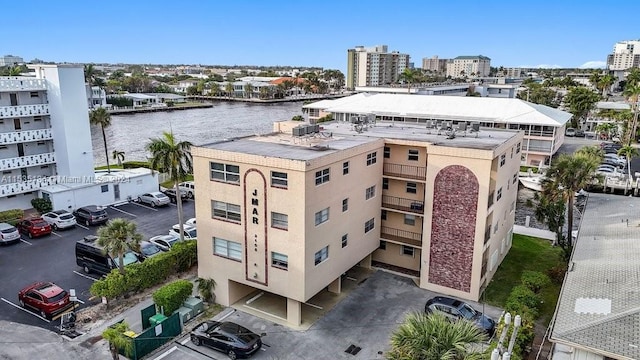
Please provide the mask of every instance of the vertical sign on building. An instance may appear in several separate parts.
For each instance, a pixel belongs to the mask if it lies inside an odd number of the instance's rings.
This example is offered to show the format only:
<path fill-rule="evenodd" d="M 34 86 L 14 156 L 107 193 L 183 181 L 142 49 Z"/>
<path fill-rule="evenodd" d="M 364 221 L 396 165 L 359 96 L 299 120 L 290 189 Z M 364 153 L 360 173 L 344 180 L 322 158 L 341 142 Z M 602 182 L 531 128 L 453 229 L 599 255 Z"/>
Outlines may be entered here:
<path fill-rule="evenodd" d="M 245 275 L 247 280 L 267 286 L 268 282 L 268 275 L 267 230 L 268 222 L 266 202 L 266 179 L 262 173 L 255 169 L 249 169 L 244 176 L 244 198 L 245 250 Z"/>

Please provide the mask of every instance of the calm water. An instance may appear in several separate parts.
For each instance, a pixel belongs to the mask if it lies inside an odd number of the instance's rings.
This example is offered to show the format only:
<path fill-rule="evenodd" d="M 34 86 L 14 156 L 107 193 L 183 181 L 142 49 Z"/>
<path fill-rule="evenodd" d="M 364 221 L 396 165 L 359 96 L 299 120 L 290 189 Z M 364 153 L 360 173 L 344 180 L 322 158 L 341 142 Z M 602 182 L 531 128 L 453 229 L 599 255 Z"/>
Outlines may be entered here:
<path fill-rule="evenodd" d="M 144 148 L 150 138 L 162 137 L 162 132 L 172 129 L 174 134 L 179 141 L 189 141 L 196 145 L 204 144 L 228 138 L 270 132 L 274 121 L 290 120 L 294 115 L 301 115 L 302 102 L 295 102 L 275 104 L 255 104 L 228 102 L 216 102 L 212 108 L 135 114 L 129 115 L 113 115 L 111 126 L 106 129 L 108 150 L 109 148 L 110 164 L 115 162 L 111 157 L 111 151 L 116 150 L 125 152 L 125 160 L 146 160 L 147 154 Z M 92 127 L 92 136 L 95 164 L 100 165 L 106 165 L 102 135 L 99 127 Z"/>

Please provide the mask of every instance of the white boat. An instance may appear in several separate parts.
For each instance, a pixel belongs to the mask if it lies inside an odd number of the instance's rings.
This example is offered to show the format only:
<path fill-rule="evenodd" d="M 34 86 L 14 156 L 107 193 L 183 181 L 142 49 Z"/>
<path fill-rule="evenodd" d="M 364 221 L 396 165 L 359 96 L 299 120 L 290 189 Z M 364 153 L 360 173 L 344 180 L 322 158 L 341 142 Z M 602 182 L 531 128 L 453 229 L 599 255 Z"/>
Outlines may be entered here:
<path fill-rule="evenodd" d="M 520 176 L 519 179 L 520 183 L 526 188 L 536 191 L 542 191 L 542 184 L 544 177 L 545 176 Z"/>

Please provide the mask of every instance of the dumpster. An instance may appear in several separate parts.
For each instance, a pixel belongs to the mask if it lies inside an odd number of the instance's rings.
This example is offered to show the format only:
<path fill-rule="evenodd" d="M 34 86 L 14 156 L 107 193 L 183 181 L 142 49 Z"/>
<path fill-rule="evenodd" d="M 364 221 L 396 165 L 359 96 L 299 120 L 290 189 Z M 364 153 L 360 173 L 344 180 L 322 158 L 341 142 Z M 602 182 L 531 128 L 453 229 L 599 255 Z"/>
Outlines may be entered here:
<path fill-rule="evenodd" d="M 150 327 L 151 326 L 155 326 L 159 324 L 163 321 L 167 319 L 167 318 L 165 315 L 158 313 L 149 318 Z"/>
<path fill-rule="evenodd" d="M 182 324 L 184 324 L 190 320 L 193 316 L 192 313 L 192 309 L 185 307 L 181 307 L 175 311 L 174 310 L 174 314 L 178 313 L 181 320 Z"/>
<path fill-rule="evenodd" d="M 204 311 L 204 305 L 202 300 L 198 298 L 193 297 L 189 297 L 184 301 L 183 306 L 184 307 L 190 308 L 192 311 L 192 317 L 196 316 Z"/>

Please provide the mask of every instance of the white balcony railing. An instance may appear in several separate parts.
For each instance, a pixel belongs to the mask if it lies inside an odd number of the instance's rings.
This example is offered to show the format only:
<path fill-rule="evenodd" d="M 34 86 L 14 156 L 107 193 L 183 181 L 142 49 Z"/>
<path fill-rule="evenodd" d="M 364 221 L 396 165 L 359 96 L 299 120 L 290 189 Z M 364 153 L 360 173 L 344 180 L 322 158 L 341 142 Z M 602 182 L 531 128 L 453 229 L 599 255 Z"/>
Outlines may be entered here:
<path fill-rule="evenodd" d="M 54 185 L 58 183 L 58 177 L 54 176 L 44 177 L 23 181 L 7 183 L 3 182 L 0 182 L 0 196 L 6 196 L 18 194 L 27 192 L 31 191 L 35 191 L 43 187 Z"/>
<path fill-rule="evenodd" d="M 18 77 L 2 77 L 0 80 L 0 91 L 35 91 L 46 90 L 46 81 L 42 79 L 24 78 Z"/>
<path fill-rule="evenodd" d="M 18 143 L 49 140 L 52 139 L 52 134 L 51 129 L 45 129 L 29 130 L 4 133 L 0 133 L 0 145 L 13 144 Z"/>
<path fill-rule="evenodd" d="M 12 158 L 0 159 L 0 171 L 10 170 L 35 166 L 47 165 L 48 164 L 55 163 L 55 153 L 45 153 L 41 154 Z"/>
<path fill-rule="evenodd" d="M 6 106 L 0 107 L 0 119 L 5 118 L 11 118 L 27 116 L 36 116 L 49 115 L 49 104 L 35 104 L 33 105 L 26 105 L 10 106 Z"/>

